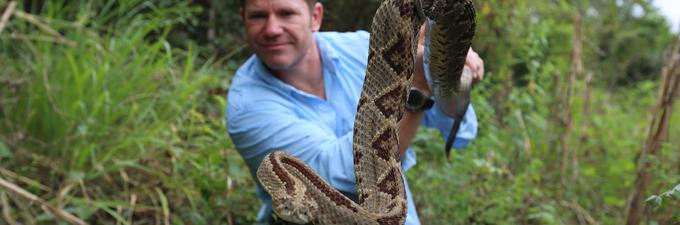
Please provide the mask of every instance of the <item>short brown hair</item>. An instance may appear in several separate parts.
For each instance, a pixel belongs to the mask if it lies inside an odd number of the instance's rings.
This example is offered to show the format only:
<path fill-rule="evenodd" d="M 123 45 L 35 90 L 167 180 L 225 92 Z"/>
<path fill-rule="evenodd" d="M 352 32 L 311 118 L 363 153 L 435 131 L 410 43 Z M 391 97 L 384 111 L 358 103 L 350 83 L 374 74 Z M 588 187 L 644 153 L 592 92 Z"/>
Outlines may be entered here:
<path fill-rule="evenodd" d="M 314 7 L 315 3 L 319 2 L 319 0 L 303 0 L 306 2 L 310 9 L 312 9 Z M 245 5 L 246 0 L 241 0 L 241 7 L 243 8 Z"/>

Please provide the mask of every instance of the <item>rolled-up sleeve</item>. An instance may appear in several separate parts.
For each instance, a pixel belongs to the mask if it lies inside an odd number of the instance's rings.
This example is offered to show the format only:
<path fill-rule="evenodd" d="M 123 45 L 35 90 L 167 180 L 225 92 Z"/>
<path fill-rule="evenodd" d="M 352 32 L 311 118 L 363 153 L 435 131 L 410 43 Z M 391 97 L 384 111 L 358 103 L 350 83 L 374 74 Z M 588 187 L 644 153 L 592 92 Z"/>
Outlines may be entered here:
<path fill-rule="evenodd" d="M 285 151 L 302 160 L 314 169 L 327 181 L 334 187 L 342 192 L 353 193 L 355 182 L 352 151 L 352 133 L 350 132 L 339 137 L 317 123 L 296 117 L 294 110 L 274 102 L 256 102 L 243 107 L 244 110 L 236 110 L 228 114 L 227 121 L 229 133 L 236 147 L 252 171 L 254 173 L 262 160 L 268 153 L 279 150 Z"/>

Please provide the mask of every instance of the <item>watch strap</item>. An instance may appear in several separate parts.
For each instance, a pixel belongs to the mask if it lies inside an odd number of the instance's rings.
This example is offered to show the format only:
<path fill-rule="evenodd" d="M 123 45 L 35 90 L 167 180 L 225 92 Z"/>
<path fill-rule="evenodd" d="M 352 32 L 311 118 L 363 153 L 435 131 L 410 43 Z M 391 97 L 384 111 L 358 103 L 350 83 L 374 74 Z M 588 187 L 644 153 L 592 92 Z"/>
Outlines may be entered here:
<path fill-rule="evenodd" d="M 434 100 L 433 100 L 429 97 L 425 96 L 421 91 L 415 88 L 411 88 L 408 97 L 406 104 L 406 109 L 409 111 L 415 112 L 424 111 L 430 109 L 434 104 Z"/>

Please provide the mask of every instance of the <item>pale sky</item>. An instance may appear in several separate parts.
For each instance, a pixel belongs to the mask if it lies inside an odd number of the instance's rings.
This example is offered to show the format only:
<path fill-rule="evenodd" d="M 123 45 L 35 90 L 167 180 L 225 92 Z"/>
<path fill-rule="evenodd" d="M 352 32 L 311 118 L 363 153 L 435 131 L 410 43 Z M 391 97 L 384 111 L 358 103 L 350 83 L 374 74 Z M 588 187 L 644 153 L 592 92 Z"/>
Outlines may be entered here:
<path fill-rule="evenodd" d="M 678 32 L 678 30 L 680 23 L 680 0 L 652 0 L 653 4 L 660 10 L 659 12 L 663 15 L 670 21 L 671 21 L 671 27 L 673 31 Z"/>

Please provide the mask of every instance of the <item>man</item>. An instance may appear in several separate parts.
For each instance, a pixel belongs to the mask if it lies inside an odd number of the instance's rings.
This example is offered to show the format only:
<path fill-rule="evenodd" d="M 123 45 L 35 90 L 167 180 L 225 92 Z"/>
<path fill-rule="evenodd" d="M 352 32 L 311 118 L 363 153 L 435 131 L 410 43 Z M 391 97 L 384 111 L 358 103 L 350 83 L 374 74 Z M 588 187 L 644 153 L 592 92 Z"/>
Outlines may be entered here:
<path fill-rule="evenodd" d="M 356 108 L 364 79 L 367 61 L 369 33 L 362 31 L 349 33 L 319 32 L 323 16 L 323 6 L 315 0 L 244 0 L 240 14 L 245 27 L 248 45 L 256 53 L 242 65 L 236 73 L 228 94 L 227 119 L 228 130 L 233 142 L 254 176 L 256 170 L 264 156 L 273 151 L 280 150 L 286 151 L 306 162 L 334 187 L 352 199 L 357 200 L 352 154 L 352 130 Z M 415 152 L 408 147 L 419 125 L 438 128 L 446 138 L 453 121 L 436 107 L 429 108 L 427 104 L 413 105 L 400 122 L 400 150 L 404 172 L 415 164 Z M 468 110 L 454 144 L 458 149 L 465 146 L 476 136 L 477 122 L 474 110 Z M 265 202 L 257 217 L 258 223 L 272 223 L 271 199 L 258 183 L 257 195 Z M 413 85 L 423 95 L 432 96 L 424 78 L 421 47 Z M 483 73 L 483 62 L 471 49 L 466 64 L 472 69 L 474 78 L 481 81 Z M 410 192 L 406 183 L 408 206 L 406 225 L 420 224 Z"/>

